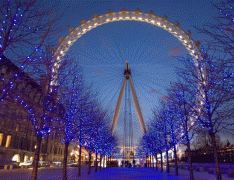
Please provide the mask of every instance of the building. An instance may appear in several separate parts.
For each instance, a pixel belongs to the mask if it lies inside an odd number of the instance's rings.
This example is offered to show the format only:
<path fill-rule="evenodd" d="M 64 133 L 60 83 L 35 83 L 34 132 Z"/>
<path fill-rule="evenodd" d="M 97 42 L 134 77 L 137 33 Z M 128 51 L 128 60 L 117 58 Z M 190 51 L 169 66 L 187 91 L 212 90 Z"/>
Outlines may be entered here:
<path fill-rule="evenodd" d="M 35 148 L 36 148 L 35 126 L 40 124 L 39 120 L 34 126 L 33 118 L 41 119 L 44 102 L 49 99 L 44 94 L 42 89 L 46 87 L 41 86 L 32 79 L 9 60 L 3 56 L 0 61 L 0 166 L 2 166 L 13 161 L 21 162 L 29 160 L 33 160 Z M 49 130 L 51 135 L 44 136 L 42 141 L 41 148 L 40 160 L 51 161 L 63 161 L 64 146 L 62 142 L 61 132 L 59 132 L 57 128 Z M 52 109 L 49 115 L 50 119 L 48 121 L 50 125 L 58 127 L 63 126 L 62 121 L 63 121 L 62 117 L 64 113 L 64 107 L 52 98 L 49 105 Z M 51 121 L 51 119 L 57 119 L 60 121 Z M 72 151 L 70 147 L 68 151 Z"/>

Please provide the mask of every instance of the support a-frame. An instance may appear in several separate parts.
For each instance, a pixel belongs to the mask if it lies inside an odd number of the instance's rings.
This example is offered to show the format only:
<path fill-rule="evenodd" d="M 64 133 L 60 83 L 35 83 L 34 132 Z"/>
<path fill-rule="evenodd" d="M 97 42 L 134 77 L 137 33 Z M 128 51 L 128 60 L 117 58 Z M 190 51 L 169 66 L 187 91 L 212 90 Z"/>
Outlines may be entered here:
<path fill-rule="evenodd" d="M 126 81 L 129 80 L 130 88 L 133 99 L 137 114 L 138 118 L 140 122 L 143 133 L 144 134 L 146 134 L 146 130 L 144 121 L 143 117 L 139 103 L 134 86 L 133 85 L 131 78 L 131 71 L 129 67 L 128 61 L 126 61 L 126 67 L 124 71 L 124 78 L 120 92 L 115 109 L 112 122 L 111 131 L 113 134 L 114 132 L 119 115 L 123 98 L 125 88 L 126 84 Z"/>

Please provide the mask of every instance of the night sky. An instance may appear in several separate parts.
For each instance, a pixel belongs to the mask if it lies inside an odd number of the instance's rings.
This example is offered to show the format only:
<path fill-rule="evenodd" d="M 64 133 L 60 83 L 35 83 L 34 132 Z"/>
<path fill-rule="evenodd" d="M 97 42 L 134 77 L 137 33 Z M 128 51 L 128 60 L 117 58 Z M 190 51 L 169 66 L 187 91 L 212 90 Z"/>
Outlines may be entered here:
<path fill-rule="evenodd" d="M 188 52 L 176 38 L 166 31 L 158 27 L 144 22 L 124 21 L 120 21 L 102 25 L 88 32 L 76 41 L 67 53 L 75 55 L 75 59 L 83 69 L 82 72 L 86 82 L 93 84 L 93 88 L 99 93 L 101 102 L 109 111 L 112 118 L 115 107 L 123 79 L 123 71 L 125 67 L 126 60 L 128 60 L 132 74 L 132 78 L 146 124 L 148 119 L 151 115 L 151 109 L 157 106 L 158 100 L 165 95 L 165 91 L 170 83 L 176 80 L 174 68 L 182 66 L 176 58 L 177 56 L 189 56 Z M 49 3 L 48 8 L 54 7 L 60 11 L 67 10 L 60 22 L 65 27 L 69 26 L 75 28 L 80 25 L 81 19 L 88 20 L 93 18 L 94 13 L 100 14 L 106 14 L 109 8 L 112 12 L 119 11 L 124 7 L 128 11 L 133 11 L 139 8 L 143 12 L 149 12 L 153 10 L 155 15 L 162 17 L 166 15 L 169 21 L 175 23 L 179 22 L 182 29 L 187 32 L 189 29 L 192 33 L 191 36 L 195 41 L 199 40 L 202 41 L 205 37 L 197 33 L 195 27 L 199 27 L 206 23 L 212 22 L 212 16 L 216 15 L 217 11 L 212 6 L 209 0 L 197 0 L 193 1 L 183 0 L 166 0 L 162 1 L 156 0 L 131 0 L 101 1 L 87 0 L 83 1 L 51 0 L 45 3 Z M 134 127 L 133 125 L 135 141 L 142 135 L 141 128 L 137 118 L 133 103 L 132 104 L 132 112 Z M 123 124 L 124 105 L 122 107 L 116 129 L 118 136 L 121 137 Z M 59 36 L 65 37 L 69 33 L 68 29 L 56 35 L 57 40 Z"/>

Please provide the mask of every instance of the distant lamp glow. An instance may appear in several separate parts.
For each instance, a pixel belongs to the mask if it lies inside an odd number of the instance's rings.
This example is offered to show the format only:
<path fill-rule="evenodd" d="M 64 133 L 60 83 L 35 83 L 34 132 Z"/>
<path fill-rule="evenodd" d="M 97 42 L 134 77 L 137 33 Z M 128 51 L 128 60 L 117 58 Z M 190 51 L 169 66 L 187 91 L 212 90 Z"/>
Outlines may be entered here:
<path fill-rule="evenodd" d="M 20 162 L 20 158 L 19 154 L 15 154 L 12 159 L 12 161 Z"/>

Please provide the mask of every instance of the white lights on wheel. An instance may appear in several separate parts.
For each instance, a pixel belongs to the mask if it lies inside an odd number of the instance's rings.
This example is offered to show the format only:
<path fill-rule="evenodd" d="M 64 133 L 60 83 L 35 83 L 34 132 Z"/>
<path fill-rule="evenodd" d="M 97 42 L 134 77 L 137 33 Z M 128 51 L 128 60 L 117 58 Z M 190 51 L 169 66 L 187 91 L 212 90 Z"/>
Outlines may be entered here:
<path fill-rule="evenodd" d="M 54 54 L 54 67 L 53 73 L 54 71 L 55 77 L 60 65 L 58 62 L 61 62 L 66 53 L 72 44 L 84 34 L 94 28 L 100 25 L 111 22 L 115 21 L 124 20 L 131 20 L 145 22 L 150 23 L 153 25 L 157 25 L 157 26 L 162 28 L 172 34 L 178 39 L 179 39 L 186 48 L 190 53 L 191 56 L 193 56 L 195 64 L 198 68 L 198 66 L 196 62 L 200 57 L 201 59 L 201 53 L 192 39 L 188 37 L 188 33 L 187 35 L 183 30 L 179 28 L 179 26 L 168 21 L 164 22 L 162 17 L 154 16 L 152 16 L 147 13 L 135 12 L 134 10 L 133 12 L 129 11 L 130 12 L 116 12 L 110 13 L 96 17 L 96 16 L 92 19 L 91 19 L 76 28 L 77 29 L 72 30 L 73 34 L 70 32 L 67 37 L 64 38 L 64 41 L 62 41 L 57 49 Z M 52 83 L 52 84 L 56 84 L 56 80 L 54 79 Z"/>

